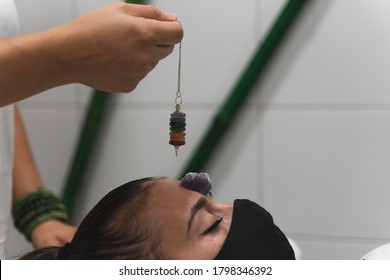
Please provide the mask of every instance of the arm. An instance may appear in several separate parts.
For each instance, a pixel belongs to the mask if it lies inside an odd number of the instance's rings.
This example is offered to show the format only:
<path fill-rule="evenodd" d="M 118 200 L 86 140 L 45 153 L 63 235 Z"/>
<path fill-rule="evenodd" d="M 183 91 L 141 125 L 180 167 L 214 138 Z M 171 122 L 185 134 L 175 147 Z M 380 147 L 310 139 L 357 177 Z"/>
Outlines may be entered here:
<path fill-rule="evenodd" d="M 39 188 L 43 187 L 43 182 L 34 161 L 28 142 L 21 116 L 17 106 L 15 106 L 15 148 L 14 157 L 13 180 L 13 201 L 14 203 L 26 195 L 35 191 Z M 50 246 L 58 246 L 71 240 L 76 229 L 73 227 L 58 220 L 48 220 L 36 226 L 31 233 L 31 242 L 35 248 L 40 248 Z"/>
<path fill-rule="evenodd" d="M 14 118 L 15 125 L 14 156 L 13 179 L 13 201 L 17 201 L 24 196 L 32 192 L 37 190 L 39 187 L 43 187 L 43 182 L 34 161 L 32 153 L 30 149 L 28 141 L 27 136 L 18 106 L 15 105 L 15 114 Z"/>
<path fill-rule="evenodd" d="M 81 83 L 94 88 L 110 92 L 128 92 L 134 90 L 138 83 L 157 65 L 158 61 L 164 58 L 172 52 L 174 45 L 180 41 L 183 35 L 181 25 L 176 20 L 176 16 L 163 13 L 151 6 L 115 3 L 84 15 L 70 23 L 51 30 L 0 40 L 0 106 L 4 106 L 54 87 L 71 83 Z"/>

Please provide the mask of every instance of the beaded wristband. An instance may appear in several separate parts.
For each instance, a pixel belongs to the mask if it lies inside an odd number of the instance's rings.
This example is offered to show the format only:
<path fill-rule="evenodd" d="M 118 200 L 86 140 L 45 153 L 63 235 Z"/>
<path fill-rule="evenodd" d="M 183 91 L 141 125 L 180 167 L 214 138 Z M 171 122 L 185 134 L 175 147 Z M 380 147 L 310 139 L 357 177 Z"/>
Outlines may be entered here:
<path fill-rule="evenodd" d="M 67 213 L 64 205 L 59 198 L 46 189 L 41 188 L 19 199 L 13 207 L 12 212 L 14 223 L 16 227 L 20 232 L 24 234 L 27 239 L 30 240 L 30 236 L 33 229 L 38 225 L 46 221 L 54 219 L 60 220 L 66 222 L 68 221 Z"/>

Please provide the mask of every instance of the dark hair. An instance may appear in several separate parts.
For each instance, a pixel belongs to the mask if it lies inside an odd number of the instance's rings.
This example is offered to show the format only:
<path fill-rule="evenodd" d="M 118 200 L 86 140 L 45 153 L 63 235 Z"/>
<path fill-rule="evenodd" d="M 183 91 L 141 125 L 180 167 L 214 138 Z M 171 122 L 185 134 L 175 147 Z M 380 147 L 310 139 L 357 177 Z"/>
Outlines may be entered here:
<path fill-rule="evenodd" d="M 152 227 L 152 222 L 145 223 L 146 218 L 144 209 L 146 204 L 146 200 L 153 182 L 156 179 L 149 177 L 129 182 L 113 190 L 103 197 L 87 215 L 81 223 L 76 232 L 74 237 L 67 247 L 67 251 L 63 258 L 68 259 L 80 260 L 87 259 L 93 260 L 102 259 L 154 259 L 158 258 L 157 249 L 161 239 Z M 58 247 L 49 247 L 30 252 L 20 258 L 25 260 L 44 259 L 57 259 Z"/>

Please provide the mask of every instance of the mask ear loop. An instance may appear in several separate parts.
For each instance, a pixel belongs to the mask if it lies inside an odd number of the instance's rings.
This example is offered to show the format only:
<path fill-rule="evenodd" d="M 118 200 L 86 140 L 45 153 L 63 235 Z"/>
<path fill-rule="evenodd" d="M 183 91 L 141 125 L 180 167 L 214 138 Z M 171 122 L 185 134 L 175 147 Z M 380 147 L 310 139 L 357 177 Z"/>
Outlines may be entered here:
<path fill-rule="evenodd" d="M 177 157 L 178 153 L 179 147 L 185 145 L 186 127 L 186 114 L 181 111 L 182 100 L 181 91 L 181 66 L 182 46 L 182 42 L 180 42 L 179 45 L 178 73 L 178 79 L 176 95 L 175 100 L 175 110 L 170 116 L 170 139 L 169 144 L 174 146 L 175 150 L 175 154 Z"/>

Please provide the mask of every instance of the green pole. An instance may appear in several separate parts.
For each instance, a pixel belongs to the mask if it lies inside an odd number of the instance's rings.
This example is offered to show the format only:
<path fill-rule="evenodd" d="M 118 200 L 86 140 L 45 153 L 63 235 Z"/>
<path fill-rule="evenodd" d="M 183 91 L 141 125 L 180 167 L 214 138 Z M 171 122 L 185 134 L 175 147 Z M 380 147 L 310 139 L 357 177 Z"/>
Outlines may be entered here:
<path fill-rule="evenodd" d="M 189 161 L 179 175 L 179 179 L 189 172 L 198 172 L 202 171 L 212 156 L 221 140 L 232 124 L 237 114 L 250 93 L 252 88 L 256 82 L 265 72 L 266 67 L 269 63 L 291 28 L 294 22 L 309 0 L 290 0 L 285 6 L 262 43 L 258 48 L 252 60 L 249 64 L 225 101 L 222 105 L 201 141 L 193 153 Z"/>
<path fill-rule="evenodd" d="M 63 202 L 68 210 L 69 217 L 72 217 L 74 205 L 76 201 L 76 197 L 82 186 L 84 178 L 90 162 L 91 156 L 93 152 L 103 124 L 105 113 L 111 97 L 111 94 L 97 90 L 95 90 L 90 100 L 81 130 L 79 134 L 79 137 L 69 169 L 68 174 L 63 187 L 63 192 L 62 196 Z M 128 0 L 127 3 L 142 4 L 146 1 L 130 1 Z"/>

